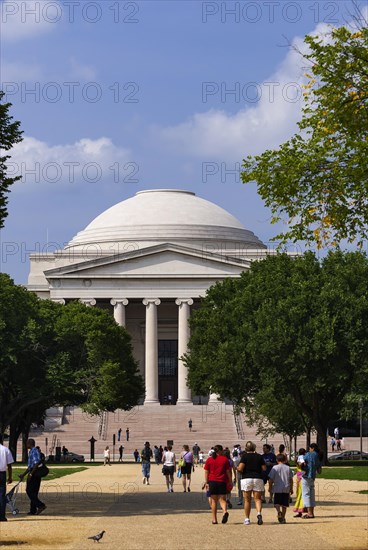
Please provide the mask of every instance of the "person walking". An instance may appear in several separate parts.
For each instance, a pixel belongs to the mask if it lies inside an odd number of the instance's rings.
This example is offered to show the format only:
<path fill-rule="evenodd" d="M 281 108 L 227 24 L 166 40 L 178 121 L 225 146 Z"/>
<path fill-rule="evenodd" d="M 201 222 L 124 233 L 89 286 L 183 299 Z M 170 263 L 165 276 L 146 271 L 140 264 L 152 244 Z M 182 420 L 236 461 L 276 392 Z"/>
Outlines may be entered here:
<path fill-rule="evenodd" d="M 127 427 L 126 430 L 126 439 L 127 443 L 129 441 L 130 433 L 129 427 Z"/>
<path fill-rule="evenodd" d="M 317 473 L 321 473 L 321 465 L 318 447 L 316 443 L 312 443 L 309 448 L 309 452 L 305 454 L 304 459 L 301 463 L 303 471 L 302 482 L 302 496 L 304 504 L 307 508 L 308 512 L 303 517 L 303 519 L 314 519 L 315 497 L 315 480 Z"/>
<path fill-rule="evenodd" d="M 134 459 L 137 464 L 139 461 L 139 452 L 136 448 L 133 453 Z"/>
<path fill-rule="evenodd" d="M 118 431 L 118 440 L 120 443 L 121 438 L 122 428 L 120 427 Z"/>
<path fill-rule="evenodd" d="M 199 464 L 202 468 L 204 464 L 204 458 L 205 456 L 203 451 L 200 451 L 199 454 Z"/>
<path fill-rule="evenodd" d="M 183 445 L 183 450 L 181 454 L 181 460 L 183 464 L 180 468 L 182 476 L 182 481 L 184 492 L 191 491 L 190 487 L 191 481 L 191 475 L 193 468 L 193 454 L 189 449 L 189 445 Z"/>
<path fill-rule="evenodd" d="M 245 452 L 242 456 L 237 470 L 242 473 L 241 487 L 243 492 L 244 500 L 244 509 L 245 515 L 244 524 L 249 526 L 250 522 L 251 502 L 252 492 L 257 512 L 257 521 L 258 525 L 263 525 L 262 510 L 262 492 L 264 488 L 264 485 L 262 477 L 263 472 L 266 471 L 267 467 L 263 458 L 260 454 L 256 453 L 256 446 L 252 441 L 247 441 L 245 448 Z"/>
<path fill-rule="evenodd" d="M 223 447 L 217 444 L 214 448 L 214 452 L 208 457 L 204 466 L 205 476 L 205 481 L 203 486 L 206 490 L 208 496 L 212 514 L 212 524 L 217 524 L 217 504 L 219 503 L 223 512 L 222 522 L 223 524 L 227 523 L 229 515 L 227 510 L 226 495 L 232 487 L 232 481 L 231 468 L 228 460 L 223 454 Z"/>
<path fill-rule="evenodd" d="M 296 479 L 296 496 L 295 505 L 293 510 L 295 514 L 294 518 L 302 517 L 302 515 L 308 511 L 304 504 L 302 496 L 302 478 L 303 474 L 302 465 L 304 462 L 304 457 L 307 451 L 303 448 L 300 448 L 298 452 L 297 462 Z"/>
<path fill-rule="evenodd" d="M 160 451 L 157 445 L 154 446 L 153 454 L 155 461 L 156 465 L 158 465 L 162 462 L 161 461 Z"/>
<path fill-rule="evenodd" d="M 168 493 L 173 493 L 174 475 L 176 471 L 176 457 L 174 452 L 172 452 L 172 447 L 173 446 L 169 445 L 163 454 L 163 465 L 162 472 L 165 476 L 166 480 L 167 490 Z"/>
<path fill-rule="evenodd" d="M 293 491 L 293 473 L 290 466 L 286 465 L 286 457 L 282 454 L 278 454 L 276 458 L 277 462 L 277 465 L 273 466 L 269 474 L 270 488 L 274 496 L 274 506 L 277 511 L 277 515 L 279 523 L 283 524 L 287 523 L 285 517 L 287 509 L 289 506 L 289 495 L 292 495 Z"/>
<path fill-rule="evenodd" d="M 121 444 L 120 446 L 119 449 L 119 462 L 122 462 L 123 460 L 123 456 L 124 448 Z"/>
<path fill-rule="evenodd" d="M 192 419 L 189 419 L 188 423 L 188 427 L 190 432 L 192 431 L 192 428 L 193 424 Z"/>
<path fill-rule="evenodd" d="M 193 448 L 192 447 L 193 456 L 193 460 L 195 465 L 198 465 L 199 455 L 200 450 L 201 450 L 197 442 L 195 442 Z"/>
<path fill-rule="evenodd" d="M 240 462 L 241 456 L 239 452 L 237 447 L 233 449 L 232 454 L 233 462 L 236 473 L 236 484 L 238 491 L 238 500 L 237 505 L 242 507 L 243 503 L 243 494 L 241 488 L 241 483 L 242 475 L 237 469 Z"/>
<path fill-rule="evenodd" d="M 149 485 L 150 471 L 151 463 L 150 465 L 150 460 L 153 455 L 151 447 L 150 449 L 150 444 L 147 440 L 144 447 L 141 452 L 142 469 L 143 479 L 142 478 L 143 484 Z"/>
<path fill-rule="evenodd" d="M 7 521 L 6 514 L 6 484 L 12 483 L 12 465 L 14 462 L 11 452 L 8 448 L 3 445 L 3 440 L 1 435 L 0 437 L 0 522 L 4 522 Z"/>
<path fill-rule="evenodd" d="M 105 450 L 104 451 L 104 467 L 107 464 L 111 466 L 110 457 L 110 451 L 109 446 L 106 446 Z"/>
<path fill-rule="evenodd" d="M 26 492 L 30 500 L 30 511 L 27 515 L 39 515 L 46 509 L 46 505 L 38 498 L 41 482 L 41 477 L 37 473 L 38 466 L 42 464 L 42 459 L 39 450 L 36 448 L 34 439 L 28 439 L 26 444 L 29 451 L 28 458 L 27 468 L 25 472 L 19 476 L 21 480 L 27 475 Z"/>
<path fill-rule="evenodd" d="M 266 486 L 268 483 L 269 497 L 269 503 L 272 503 L 273 495 L 271 491 L 271 487 L 269 481 L 269 475 L 273 467 L 273 466 L 277 464 L 276 456 L 271 450 L 271 446 L 268 444 L 263 444 L 263 454 L 262 456 L 265 462 L 267 469 L 262 473 L 264 484 L 264 490 L 262 494 L 262 503 L 266 503 L 265 492 Z"/>
<path fill-rule="evenodd" d="M 164 450 L 162 446 L 163 445 L 160 445 L 159 450 L 159 459 L 161 464 L 163 461 L 163 456 Z"/>

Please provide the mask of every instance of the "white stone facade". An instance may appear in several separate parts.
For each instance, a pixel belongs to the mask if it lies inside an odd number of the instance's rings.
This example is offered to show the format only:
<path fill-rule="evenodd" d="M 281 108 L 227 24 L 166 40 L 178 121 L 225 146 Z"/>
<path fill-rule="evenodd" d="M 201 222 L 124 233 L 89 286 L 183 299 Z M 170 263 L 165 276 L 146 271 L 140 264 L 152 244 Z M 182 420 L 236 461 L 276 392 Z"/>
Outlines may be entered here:
<path fill-rule="evenodd" d="M 118 324 L 125 326 L 131 335 L 136 359 L 145 378 L 146 390 L 145 404 L 190 403 L 192 399 L 186 380 L 187 373 L 184 365 L 179 359 L 186 350 L 189 337 L 188 319 L 193 308 L 199 307 L 200 299 L 211 285 L 228 277 L 239 277 L 240 273 L 249 268 L 250 262 L 264 257 L 268 252 L 264 244 L 250 231 L 245 229 L 238 220 L 220 207 L 189 192 L 177 190 L 143 191 L 105 211 L 83 230 L 62 250 L 50 254 L 32 255 L 28 288 L 41 297 L 64 303 L 75 298 L 91 307 L 102 307 L 110 310 Z M 216 400 L 216 395 L 211 394 L 211 399 Z"/>

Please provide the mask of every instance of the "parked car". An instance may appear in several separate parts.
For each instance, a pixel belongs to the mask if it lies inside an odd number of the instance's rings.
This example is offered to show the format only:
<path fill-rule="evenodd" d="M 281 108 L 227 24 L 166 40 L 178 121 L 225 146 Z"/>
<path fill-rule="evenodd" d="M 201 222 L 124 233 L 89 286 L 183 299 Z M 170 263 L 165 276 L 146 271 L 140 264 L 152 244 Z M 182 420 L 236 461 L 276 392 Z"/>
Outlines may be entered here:
<path fill-rule="evenodd" d="M 67 452 L 67 454 L 61 457 L 61 461 L 63 462 L 74 463 L 83 462 L 85 461 L 85 457 L 82 455 L 72 452 Z"/>
<path fill-rule="evenodd" d="M 345 451 L 337 455 L 335 455 L 329 456 L 329 460 L 360 460 L 361 458 L 361 454 L 364 460 L 368 460 L 368 453 L 355 450 L 351 451 Z"/>

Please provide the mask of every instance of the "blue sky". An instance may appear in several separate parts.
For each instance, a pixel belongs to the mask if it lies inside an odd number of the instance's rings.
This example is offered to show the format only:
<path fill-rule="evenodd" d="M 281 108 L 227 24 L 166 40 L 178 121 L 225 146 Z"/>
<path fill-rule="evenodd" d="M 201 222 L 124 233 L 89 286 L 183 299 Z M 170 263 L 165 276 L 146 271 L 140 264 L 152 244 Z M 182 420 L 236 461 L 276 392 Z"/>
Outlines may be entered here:
<path fill-rule="evenodd" d="M 12 115 L 21 122 L 25 140 L 12 151 L 11 171 L 23 174 L 22 180 L 14 185 L 9 196 L 9 215 L 1 235 L 1 271 L 7 272 L 19 283 L 26 283 L 29 269 L 28 252 L 61 247 L 103 210 L 143 189 L 156 188 L 178 188 L 191 190 L 227 209 L 266 243 L 281 229 L 270 225 L 270 214 L 257 195 L 255 185 L 244 186 L 235 172 L 244 157 L 277 146 L 293 134 L 300 115 L 304 63 L 289 45 L 302 47 L 302 38 L 306 33 L 325 30 L 328 24 L 339 25 L 350 19 L 351 2 L 298 1 L 165 1 L 50 1 L 1 1 L 1 85 L 12 105 Z"/>

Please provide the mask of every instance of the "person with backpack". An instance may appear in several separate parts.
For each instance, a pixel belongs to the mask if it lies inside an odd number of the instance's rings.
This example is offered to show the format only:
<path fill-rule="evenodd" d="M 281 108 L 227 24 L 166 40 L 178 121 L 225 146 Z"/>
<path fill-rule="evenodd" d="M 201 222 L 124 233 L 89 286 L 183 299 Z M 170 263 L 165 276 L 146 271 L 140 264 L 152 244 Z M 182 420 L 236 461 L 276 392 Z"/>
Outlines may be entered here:
<path fill-rule="evenodd" d="M 150 471 L 151 464 L 150 461 L 153 455 L 152 450 L 150 447 L 150 444 L 147 440 L 144 447 L 141 452 L 142 469 L 143 479 L 142 478 L 143 484 L 149 485 Z"/>

